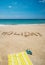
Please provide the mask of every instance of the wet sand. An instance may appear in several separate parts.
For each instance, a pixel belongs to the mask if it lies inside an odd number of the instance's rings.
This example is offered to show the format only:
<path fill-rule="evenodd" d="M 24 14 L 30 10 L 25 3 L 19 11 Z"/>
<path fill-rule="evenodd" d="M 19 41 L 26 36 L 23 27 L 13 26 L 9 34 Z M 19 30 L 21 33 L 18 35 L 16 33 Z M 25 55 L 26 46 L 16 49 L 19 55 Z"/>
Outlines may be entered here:
<path fill-rule="evenodd" d="M 42 25 L 39 24 L 35 24 L 37 25 L 10 25 L 4 26 L 0 26 L 0 65 L 8 65 L 8 62 L 7 55 L 11 53 L 16 53 L 21 52 L 27 49 L 30 49 L 32 51 L 32 55 L 28 55 L 31 60 L 33 64 L 34 65 L 45 65 L 45 24 L 40 24 Z"/>

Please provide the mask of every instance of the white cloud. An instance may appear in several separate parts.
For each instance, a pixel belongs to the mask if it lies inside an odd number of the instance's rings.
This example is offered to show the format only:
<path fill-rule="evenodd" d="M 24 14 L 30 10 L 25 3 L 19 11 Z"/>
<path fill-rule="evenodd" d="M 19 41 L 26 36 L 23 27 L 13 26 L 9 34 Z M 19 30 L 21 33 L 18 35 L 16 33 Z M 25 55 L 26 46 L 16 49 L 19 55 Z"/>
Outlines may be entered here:
<path fill-rule="evenodd" d="M 11 4 L 10 6 L 9 4 L 8 8 L 12 8 Z"/>
<path fill-rule="evenodd" d="M 45 0 L 40 0 L 38 1 L 44 3 L 45 1 Z"/>

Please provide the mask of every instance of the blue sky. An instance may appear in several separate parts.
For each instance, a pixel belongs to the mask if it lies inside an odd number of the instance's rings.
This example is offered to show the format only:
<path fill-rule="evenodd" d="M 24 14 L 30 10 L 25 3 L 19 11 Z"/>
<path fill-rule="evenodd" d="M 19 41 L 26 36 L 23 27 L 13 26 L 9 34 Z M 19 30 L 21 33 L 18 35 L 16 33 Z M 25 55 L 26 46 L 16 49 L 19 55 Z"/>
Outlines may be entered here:
<path fill-rule="evenodd" d="M 45 19 L 45 0 L 0 0 L 0 19 Z"/>

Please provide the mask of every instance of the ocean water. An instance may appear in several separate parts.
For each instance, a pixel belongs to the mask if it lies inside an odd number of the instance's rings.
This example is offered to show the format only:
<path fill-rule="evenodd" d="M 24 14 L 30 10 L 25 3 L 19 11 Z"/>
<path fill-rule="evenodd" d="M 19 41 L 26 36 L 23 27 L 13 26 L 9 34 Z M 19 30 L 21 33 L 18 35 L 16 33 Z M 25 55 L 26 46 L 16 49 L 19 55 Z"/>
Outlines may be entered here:
<path fill-rule="evenodd" d="M 8 25 L 13 24 L 11 25 L 20 24 L 45 24 L 45 19 L 0 19 L 0 25 L 3 24 L 7 24 Z"/>

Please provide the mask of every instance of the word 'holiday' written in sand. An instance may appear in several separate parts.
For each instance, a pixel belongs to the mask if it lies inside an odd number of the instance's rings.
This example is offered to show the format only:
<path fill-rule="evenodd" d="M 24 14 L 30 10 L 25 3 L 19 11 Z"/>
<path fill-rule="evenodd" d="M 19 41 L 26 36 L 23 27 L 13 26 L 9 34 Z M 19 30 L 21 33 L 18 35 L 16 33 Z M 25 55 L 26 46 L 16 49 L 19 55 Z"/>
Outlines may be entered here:
<path fill-rule="evenodd" d="M 13 32 L 11 31 L 9 32 L 4 32 L 0 33 L 4 36 L 7 35 L 14 35 L 27 37 L 30 36 L 41 36 L 43 35 L 38 32 L 19 32 L 21 33 L 17 32 Z"/>

